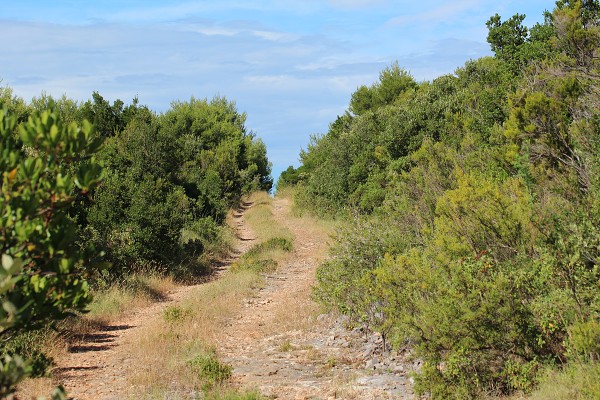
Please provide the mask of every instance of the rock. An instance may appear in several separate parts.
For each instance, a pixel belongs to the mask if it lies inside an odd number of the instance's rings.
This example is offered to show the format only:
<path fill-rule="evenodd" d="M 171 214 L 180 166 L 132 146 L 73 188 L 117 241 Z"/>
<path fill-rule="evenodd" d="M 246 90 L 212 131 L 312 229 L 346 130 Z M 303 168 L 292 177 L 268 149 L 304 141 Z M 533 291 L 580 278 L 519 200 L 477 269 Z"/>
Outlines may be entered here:
<path fill-rule="evenodd" d="M 365 365 L 365 368 L 369 370 L 376 370 L 379 364 L 379 359 L 376 357 L 374 357 L 374 358 L 367 361 Z"/>
<path fill-rule="evenodd" d="M 399 374 L 404 372 L 404 366 L 400 365 L 396 365 L 392 367 L 392 371 L 395 373 Z"/>
<path fill-rule="evenodd" d="M 377 347 L 376 345 L 371 344 L 367 344 L 364 349 L 363 354 L 363 359 L 366 359 L 375 354 Z"/>
<path fill-rule="evenodd" d="M 351 336 L 355 337 L 359 337 L 363 334 L 362 329 L 363 328 L 357 327 L 359 328 L 354 328 L 350 333 Z"/>

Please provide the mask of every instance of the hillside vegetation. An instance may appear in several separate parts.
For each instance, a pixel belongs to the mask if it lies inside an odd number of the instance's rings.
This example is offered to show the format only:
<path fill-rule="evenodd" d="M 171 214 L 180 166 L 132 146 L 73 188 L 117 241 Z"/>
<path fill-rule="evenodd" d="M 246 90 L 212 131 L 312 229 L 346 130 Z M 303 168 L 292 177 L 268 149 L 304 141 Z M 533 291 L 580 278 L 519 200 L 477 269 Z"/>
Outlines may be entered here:
<path fill-rule="evenodd" d="M 10 394 L 24 377 L 44 375 L 51 364 L 43 349 L 43 335 L 60 320 L 85 310 L 95 294 L 116 286 L 125 286 L 153 294 L 147 279 L 139 279 L 136 274 L 149 276 L 168 275 L 176 279 L 193 279 L 208 271 L 209 261 L 227 250 L 223 227 L 227 211 L 239 202 L 242 196 L 255 190 L 270 190 L 272 183 L 265 145 L 245 128 L 245 114 L 238 112 L 234 103 L 222 98 L 173 103 L 167 112 L 158 115 L 134 100 L 129 106 L 118 100 L 111 104 L 95 92 L 88 102 L 78 103 L 67 98 L 56 99 L 43 95 L 28 104 L 13 95 L 9 87 L 0 90 L 0 170 L 2 174 L 0 197 L 0 243 L 3 264 L 0 273 L 0 298 L 3 306 L 0 314 L 0 398 Z"/>
<path fill-rule="evenodd" d="M 348 111 L 331 123 L 328 133 L 314 137 L 300 156 L 303 165 L 284 171 L 277 187 L 295 186 L 297 203 L 322 215 L 334 215 L 352 221 L 339 232 L 330 260 L 320 266 L 315 296 L 325 305 L 384 335 L 386 347 L 409 347 L 424 364 L 416 377 L 416 391 L 437 398 L 467 399 L 534 391 L 542 383 L 537 399 L 550 392 L 561 398 L 599 398 L 600 389 L 600 150 L 600 2 L 561 0 L 543 22 L 527 29 L 522 14 L 504 20 L 496 14 L 488 22 L 488 39 L 495 56 L 470 61 L 453 73 L 427 82 L 417 82 L 396 63 L 382 71 L 376 84 L 359 87 L 351 97 Z M 551 386 L 560 381 L 560 392 Z"/>

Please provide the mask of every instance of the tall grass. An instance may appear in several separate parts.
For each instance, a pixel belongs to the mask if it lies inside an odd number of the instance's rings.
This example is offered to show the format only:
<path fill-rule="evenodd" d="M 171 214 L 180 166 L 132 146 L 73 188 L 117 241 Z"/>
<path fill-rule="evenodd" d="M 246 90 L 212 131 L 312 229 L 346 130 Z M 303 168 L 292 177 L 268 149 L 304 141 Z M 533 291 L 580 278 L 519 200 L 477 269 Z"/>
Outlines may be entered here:
<path fill-rule="evenodd" d="M 139 308 L 145 307 L 154 302 L 166 299 L 169 292 L 173 290 L 177 285 L 172 275 L 162 275 L 157 273 L 141 274 L 138 273 L 128 276 L 121 281 L 95 290 L 94 295 L 94 299 L 88 308 L 90 312 L 82 318 L 97 324 L 106 324 L 119 319 L 123 317 L 126 313 Z"/>

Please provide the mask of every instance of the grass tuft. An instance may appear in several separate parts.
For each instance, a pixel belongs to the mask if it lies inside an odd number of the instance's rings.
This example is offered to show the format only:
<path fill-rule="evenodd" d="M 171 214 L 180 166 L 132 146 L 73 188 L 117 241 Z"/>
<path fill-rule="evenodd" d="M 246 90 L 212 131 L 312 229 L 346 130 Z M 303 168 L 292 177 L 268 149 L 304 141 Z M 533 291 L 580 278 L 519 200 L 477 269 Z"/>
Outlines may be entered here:
<path fill-rule="evenodd" d="M 215 386 L 224 384 L 232 376 L 232 367 L 222 363 L 218 360 L 214 351 L 194 355 L 194 357 L 187 361 L 187 364 L 193 373 L 201 383 L 202 390 L 207 391 L 213 389 Z"/>
<path fill-rule="evenodd" d="M 157 274 L 133 274 L 125 278 L 121 281 L 110 286 L 96 290 L 94 294 L 94 300 L 89 306 L 89 312 L 84 318 L 92 321 L 97 324 L 105 324 L 117 320 L 132 309 L 144 307 L 154 302 L 163 300 L 167 297 L 167 293 L 175 288 L 176 284 L 173 277 Z"/>
<path fill-rule="evenodd" d="M 193 316 L 193 312 L 190 308 L 185 308 L 175 305 L 173 306 L 169 306 L 164 309 L 163 313 L 163 317 L 166 322 L 172 324 L 182 321 Z"/>

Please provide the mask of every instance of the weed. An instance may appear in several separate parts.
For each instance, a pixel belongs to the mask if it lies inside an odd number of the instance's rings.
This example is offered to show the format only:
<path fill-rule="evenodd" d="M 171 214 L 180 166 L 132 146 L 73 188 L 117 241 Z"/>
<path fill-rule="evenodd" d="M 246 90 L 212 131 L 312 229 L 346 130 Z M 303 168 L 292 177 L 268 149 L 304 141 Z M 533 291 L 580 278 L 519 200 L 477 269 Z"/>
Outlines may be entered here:
<path fill-rule="evenodd" d="M 329 357 L 326 364 L 327 368 L 332 368 L 336 367 L 337 363 L 338 363 L 337 359 L 333 357 Z"/>
<path fill-rule="evenodd" d="M 192 316 L 192 310 L 188 308 L 183 308 L 179 306 L 169 306 L 164 309 L 163 313 L 163 317 L 165 321 L 171 324 L 184 320 Z"/>
<path fill-rule="evenodd" d="M 294 347 L 288 339 L 280 344 L 279 349 L 280 352 L 287 352 L 291 351 L 295 349 Z"/>
<path fill-rule="evenodd" d="M 221 385 L 231 377 L 232 371 L 232 367 L 222 363 L 218 360 L 214 352 L 196 354 L 192 359 L 188 360 L 187 364 L 195 375 L 200 380 L 203 390 L 209 390 L 217 385 Z"/>

